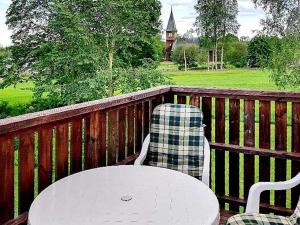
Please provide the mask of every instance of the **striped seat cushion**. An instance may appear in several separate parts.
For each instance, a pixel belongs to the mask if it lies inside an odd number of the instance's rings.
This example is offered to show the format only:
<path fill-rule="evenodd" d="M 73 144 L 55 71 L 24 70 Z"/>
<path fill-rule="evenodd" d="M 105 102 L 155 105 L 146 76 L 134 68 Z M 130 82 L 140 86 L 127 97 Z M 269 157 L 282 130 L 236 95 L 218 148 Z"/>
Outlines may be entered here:
<path fill-rule="evenodd" d="M 190 175 L 201 180 L 202 176 L 204 159 L 204 129 L 202 123 L 202 114 L 199 109 L 193 106 L 178 104 L 164 104 L 156 107 L 152 115 L 152 120 L 150 132 L 150 143 L 148 155 L 149 165 L 153 166 L 166 168 L 179 171 Z"/>
<path fill-rule="evenodd" d="M 300 202 L 299 202 L 294 214 L 290 217 L 286 217 L 273 215 L 269 214 L 268 215 L 264 214 L 257 214 L 259 213 L 253 214 L 239 214 L 232 217 L 227 220 L 226 225 L 300 225 Z"/>

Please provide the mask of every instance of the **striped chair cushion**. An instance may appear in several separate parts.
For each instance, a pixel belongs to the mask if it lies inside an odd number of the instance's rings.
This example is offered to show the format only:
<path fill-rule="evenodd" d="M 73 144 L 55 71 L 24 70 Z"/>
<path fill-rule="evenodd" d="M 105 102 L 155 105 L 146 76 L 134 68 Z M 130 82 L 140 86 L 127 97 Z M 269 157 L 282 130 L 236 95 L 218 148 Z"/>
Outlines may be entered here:
<path fill-rule="evenodd" d="M 204 159 L 204 129 L 202 123 L 202 114 L 199 109 L 193 106 L 178 104 L 177 105 L 171 104 L 164 104 L 156 107 L 152 115 L 152 120 L 150 134 L 150 143 L 148 155 L 149 165 L 153 166 L 166 168 L 176 170 L 190 175 L 201 180 L 202 176 Z"/>
<path fill-rule="evenodd" d="M 297 207 L 294 213 L 290 218 L 290 219 L 292 223 L 292 224 L 299 225 L 300 223 L 300 199 L 297 206 Z"/>
<path fill-rule="evenodd" d="M 259 213 L 253 214 L 239 214 L 232 217 L 227 220 L 226 225 L 300 225 L 300 202 L 299 202 L 294 214 L 290 217 L 286 217 L 273 215 L 269 214 L 268 215 L 264 214 L 257 214 Z"/>

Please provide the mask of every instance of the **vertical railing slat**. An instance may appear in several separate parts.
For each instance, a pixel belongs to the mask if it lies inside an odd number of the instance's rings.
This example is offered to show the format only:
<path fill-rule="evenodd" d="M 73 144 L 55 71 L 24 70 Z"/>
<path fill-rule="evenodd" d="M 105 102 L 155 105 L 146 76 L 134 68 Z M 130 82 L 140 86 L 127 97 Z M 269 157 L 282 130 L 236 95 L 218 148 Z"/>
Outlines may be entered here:
<path fill-rule="evenodd" d="M 88 151 L 90 144 L 90 117 L 88 117 L 84 119 L 84 158 L 83 169 L 85 170 L 89 169 L 89 164 L 88 160 L 89 158 L 88 153 L 89 155 L 89 149 Z"/>
<path fill-rule="evenodd" d="M 209 142 L 210 140 L 211 142 L 212 130 L 212 98 L 210 97 L 203 97 L 202 100 L 202 107 L 203 119 L 203 123 L 206 125 L 205 130 L 205 135 Z"/>
<path fill-rule="evenodd" d="M 34 133 L 29 131 L 20 135 L 19 154 L 19 214 L 21 214 L 29 210 L 29 208 L 34 198 Z"/>
<path fill-rule="evenodd" d="M 101 111 L 99 114 L 99 118 L 100 126 L 99 124 L 100 140 L 100 149 L 99 158 L 100 156 L 99 162 L 99 166 L 102 167 L 106 166 L 107 165 L 106 160 L 107 162 L 106 151 L 106 131 L 107 121 L 106 123 L 107 118 L 107 114 L 105 111 Z"/>
<path fill-rule="evenodd" d="M 275 150 L 287 151 L 287 103 L 285 102 L 276 102 L 275 109 Z M 275 180 L 278 181 L 282 181 L 286 180 L 286 171 L 287 161 L 283 159 L 275 159 Z M 286 191 L 276 191 L 275 194 L 275 203 L 276 205 L 286 207 Z"/>
<path fill-rule="evenodd" d="M 139 152 L 141 151 L 142 143 L 142 139 L 143 133 L 142 135 L 143 129 L 143 118 L 142 120 L 143 114 L 143 105 L 144 104 L 140 103 L 136 105 L 136 111 L 135 116 L 136 114 L 135 121 L 135 152 Z"/>
<path fill-rule="evenodd" d="M 2 224 L 7 221 L 13 218 L 14 216 L 14 150 L 13 141 L 11 138 L 4 136 L 0 136 L 0 224 Z"/>
<path fill-rule="evenodd" d="M 67 176 L 68 174 L 68 124 L 61 124 L 63 125 L 58 125 L 56 131 L 56 180 L 58 180 Z"/>
<path fill-rule="evenodd" d="M 126 108 L 123 108 L 119 110 L 119 124 L 118 122 L 119 128 L 118 127 L 119 134 L 119 155 L 118 160 L 120 161 L 125 159 L 125 153 L 126 135 Z"/>
<path fill-rule="evenodd" d="M 229 102 L 229 143 L 235 145 L 239 145 L 240 122 L 240 100 L 238 99 L 230 99 Z M 229 195 L 233 197 L 239 197 L 239 183 L 240 185 L 239 178 L 239 153 L 229 153 Z M 239 205 L 237 204 L 230 204 L 230 209 L 237 211 L 239 210 Z"/>
<path fill-rule="evenodd" d="M 171 93 L 168 93 L 164 95 L 164 103 L 169 103 L 174 104 L 174 95 L 171 91 Z"/>
<path fill-rule="evenodd" d="M 293 103 L 292 106 L 292 152 L 296 153 L 300 153 L 300 104 L 299 102 L 297 103 Z M 292 208 L 296 208 L 297 202 L 298 204 L 298 200 L 300 193 L 300 186 L 298 185 L 297 187 L 292 190 L 292 198 L 291 196 L 292 204 Z M 300 162 L 298 161 L 293 161 L 292 164 L 292 176 L 296 176 L 300 171 Z"/>
<path fill-rule="evenodd" d="M 245 100 L 244 103 L 244 145 L 248 147 L 255 147 L 255 101 L 253 100 Z M 251 186 L 254 184 L 255 160 L 254 156 L 245 154 L 244 157 L 244 198 L 247 199 Z"/>
<path fill-rule="evenodd" d="M 90 169 L 99 167 L 100 163 L 99 164 L 100 156 L 100 112 L 99 111 L 91 113 L 89 127 L 90 127 L 89 132 L 89 136 L 88 147 L 86 151 L 86 159 L 85 161 L 86 165 L 86 169 Z"/>
<path fill-rule="evenodd" d="M 144 136 L 143 134 L 144 140 L 149 133 L 150 119 L 150 105 L 149 103 L 151 102 L 147 101 L 145 102 L 144 103 L 144 113 L 143 117 L 144 121 Z"/>
<path fill-rule="evenodd" d="M 134 106 L 129 106 L 127 110 L 127 115 L 128 133 L 128 140 L 127 155 L 130 156 L 134 154 Z"/>
<path fill-rule="evenodd" d="M 178 95 L 177 100 L 178 104 L 186 104 L 186 96 L 180 95 Z"/>
<path fill-rule="evenodd" d="M 200 97 L 197 95 L 192 95 L 190 98 L 190 105 L 192 105 L 199 108 L 200 104 Z"/>
<path fill-rule="evenodd" d="M 108 165 L 110 166 L 116 164 L 117 157 L 118 151 L 118 111 L 116 110 L 112 111 L 111 110 L 108 114 Z"/>
<path fill-rule="evenodd" d="M 216 193 L 223 196 L 225 193 L 225 155 L 224 151 L 216 149 L 215 152 L 215 176 L 216 180 L 215 183 L 215 187 Z M 215 134 L 215 139 L 217 143 L 225 143 L 225 98 L 216 98 L 216 103 L 215 107 L 216 107 L 215 113 L 216 113 L 215 129 L 216 135 Z M 224 208 L 224 204 L 221 203 L 219 207 Z"/>
<path fill-rule="evenodd" d="M 73 174 L 81 171 L 82 161 L 82 120 L 81 118 L 77 119 L 79 118 L 72 120 L 71 144 L 71 161 L 70 159 L 71 167 L 70 171 L 72 175 Z"/>
<path fill-rule="evenodd" d="M 259 147 L 262 148 L 266 149 L 270 149 L 270 136 L 271 132 L 270 128 L 271 128 L 270 124 L 271 114 L 271 106 L 269 101 L 260 101 L 259 106 Z M 261 157 L 263 156 L 259 157 L 259 180 L 262 181 L 270 181 L 270 157 Z M 261 202 L 268 203 L 270 203 L 270 191 L 266 191 L 262 193 L 261 198 Z"/>
<path fill-rule="evenodd" d="M 52 127 L 43 127 L 39 132 L 39 150 L 38 159 L 39 157 L 38 163 L 38 167 L 39 183 L 38 181 L 39 189 L 38 187 L 39 191 L 40 192 L 50 185 L 51 185 L 52 181 L 52 154 L 53 146 L 52 139 L 53 141 L 52 134 L 53 134 Z"/>

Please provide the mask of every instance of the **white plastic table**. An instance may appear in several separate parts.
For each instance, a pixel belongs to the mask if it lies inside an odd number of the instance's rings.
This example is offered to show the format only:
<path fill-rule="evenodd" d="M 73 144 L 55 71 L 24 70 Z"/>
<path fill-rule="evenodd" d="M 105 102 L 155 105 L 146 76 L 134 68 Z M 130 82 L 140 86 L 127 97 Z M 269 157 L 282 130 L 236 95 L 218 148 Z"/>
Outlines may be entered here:
<path fill-rule="evenodd" d="M 198 180 L 182 173 L 171 170 L 159 168 L 143 166 L 119 166 L 117 167 L 108 167 L 89 170 L 67 177 L 53 184 L 43 191 L 34 201 L 30 209 L 28 219 L 28 224 L 35 225 L 130 225 L 218 225 L 219 221 L 219 204 L 217 199 L 213 192 L 204 184 Z"/>

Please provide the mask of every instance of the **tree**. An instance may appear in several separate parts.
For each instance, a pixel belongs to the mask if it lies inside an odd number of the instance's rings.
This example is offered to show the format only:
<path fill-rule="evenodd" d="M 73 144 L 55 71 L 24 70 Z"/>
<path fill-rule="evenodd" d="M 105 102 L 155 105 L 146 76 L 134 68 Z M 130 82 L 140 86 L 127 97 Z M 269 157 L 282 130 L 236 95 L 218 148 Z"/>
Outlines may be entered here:
<path fill-rule="evenodd" d="M 119 84 L 120 77 L 118 73 L 122 67 L 126 68 L 143 65 L 143 59 L 148 58 L 155 60 L 159 58 L 158 54 L 157 38 L 153 39 L 159 34 L 160 1 L 156 0 L 139 1 L 129 0 L 99 0 L 95 1 L 89 0 L 79 0 L 71 1 L 67 0 L 19 1 L 13 0 L 7 15 L 7 23 L 13 32 L 13 41 L 11 66 L 6 72 L 3 87 L 21 81 L 21 73 L 28 72 L 32 73 L 30 78 L 35 84 L 35 98 L 44 100 L 42 96 L 47 96 L 47 100 L 54 102 L 53 106 L 70 104 L 113 95 Z M 131 57 L 128 61 L 126 55 Z M 133 57 L 137 51 L 137 57 Z M 149 72 L 149 76 L 154 73 Z"/>
<path fill-rule="evenodd" d="M 284 88 L 290 86 L 299 86 L 300 82 L 300 71 L 299 67 L 300 57 L 299 51 L 300 27 L 300 0 L 253 0 L 256 5 L 262 7 L 266 13 L 266 19 L 261 21 L 264 28 L 262 32 L 267 35 L 274 35 L 282 38 L 277 41 L 277 46 L 273 49 L 269 63 L 267 66 L 272 72 L 271 78 L 274 80 L 275 84 L 281 88 Z"/>
<path fill-rule="evenodd" d="M 285 36 L 289 34 L 300 34 L 300 0 L 253 0 L 257 7 L 262 7 L 266 13 L 266 19 L 262 20 L 262 23 L 264 27 L 263 33 L 270 35 L 281 36 Z"/>
<path fill-rule="evenodd" d="M 115 54 L 125 46 L 133 48 L 135 47 L 135 43 L 140 40 L 146 41 L 150 41 L 153 36 L 159 33 L 160 19 L 159 21 L 161 6 L 159 0 L 145 0 L 141 1 L 129 0 L 98 0 L 96 1 L 91 1 L 91 6 L 87 12 L 88 16 L 87 16 L 89 23 L 91 23 L 92 30 L 99 44 L 104 51 L 108 64 L 108 69 L 112 71 L 115 57 Z M 114 91 L 114 87 L 112 85 L 109 89 L 109 95 L 111 96 Z M 112 72 L 110 78 L 113 84 Z"/>
<path fill-rule="evenodd" d="M 230 64 L 238 68 L 245 67 L 247 64 L 247 43 L 236 40 L 238 41 L 231 42 L 230 44 L 226 44 L 224 47 L 225 50 L 224 59 L 225 62 Z"/>
<path fill-rule="evenodd" d="M 172 60 L 179 64 L 184 66 L 185 65 L 189 68 L 193 66 L 197 65 L 197 62 L 199 54 L 199 48 L 197 45 L 191 44 L 184 44 L 177 47 L 172 54 Z"/>
<path fill-rule="evenodd" d="M 238 8 L 236 0 L 198 0 L 198 1 L 195 7 L 198 13 L 198 16 L 196 20 L 196 24 L 198 28 L 198 32 L 202 36 L 204 36 L 212 38 L 214 44 L 215 60 L 215 66 L 217 70 L 218 52 L 218 46 L 221 38 L 226 36 L 228 34 L 236 34 L 239 27 L 237 20 Z M 223 49 L 222 47 L 221 57 L 221 61 L 223 61 Z"/>
<path fill-rule="evenodd" d="M 269 61 L 268 67 L 272 72 L 271 78 L 279 88 L 295 87 L 298 88 L 300 87 L 300 47 L 299 49 L 300 43 L 300 37 L 297 35 L 292 35 L 294 36 L 285 37 L 281 39 L 278 39 L 278 43 L 277 46 L 272 53 L 271 59 Z"/>
<path fill-rule="evenodd" d="M 267 66 L 270 59 L 272 55 L 273 50 L 276 48 L 276 42 L 277 38 L 275 37 L 271 37 L 260 35 L 258 35 L 251 40 L 248 47 L 248 58 L 249 66 L 252 67 L 263 67 Z"/>
<path fill-rule="evenodd" d="M 224 65 L 224 44 L 226 40 L 226 36 L 231 34 L 232 35 L 236 35 L 240 26 L 238 23 L 237 19 L 238 11 L 238 4 L 237 0 L 223 0 L 223 8 L 224 6 L 223 13 L 223 21 L 222 19 L 223 27 L 221 39 L 221 69 L 223 69 Z"/>

